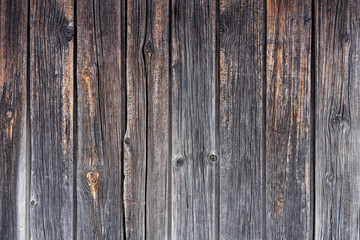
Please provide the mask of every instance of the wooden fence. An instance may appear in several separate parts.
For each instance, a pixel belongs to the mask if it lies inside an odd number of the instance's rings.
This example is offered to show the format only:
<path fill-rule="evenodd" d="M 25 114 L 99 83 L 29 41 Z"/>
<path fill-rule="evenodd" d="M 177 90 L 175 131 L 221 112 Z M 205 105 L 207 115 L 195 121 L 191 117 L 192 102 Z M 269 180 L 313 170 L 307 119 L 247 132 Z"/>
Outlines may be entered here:
<path fill-rule="evenodd" d="M 175 240 L 250 239 L 298 240 L 303 239 L 360 239 L 360 0 L 27 0 L 0 0 L 0 239 L 171 239 Z"/>

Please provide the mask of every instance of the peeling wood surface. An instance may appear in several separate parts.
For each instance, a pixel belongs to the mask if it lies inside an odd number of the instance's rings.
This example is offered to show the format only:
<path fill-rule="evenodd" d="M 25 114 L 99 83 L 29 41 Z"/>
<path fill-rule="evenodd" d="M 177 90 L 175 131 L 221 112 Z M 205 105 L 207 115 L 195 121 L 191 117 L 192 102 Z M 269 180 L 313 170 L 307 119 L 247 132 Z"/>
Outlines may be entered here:
<path fill-rule="evenodd" d="M 359 239 L 360 194 L 358 153 L 359 137 L 359 52 L 360 26 L 358 18 L 359 0 L 293 0 L 197 0 L 193 1 L 167 0 L 0 0 L 0 239 L 296 239 Z"/>

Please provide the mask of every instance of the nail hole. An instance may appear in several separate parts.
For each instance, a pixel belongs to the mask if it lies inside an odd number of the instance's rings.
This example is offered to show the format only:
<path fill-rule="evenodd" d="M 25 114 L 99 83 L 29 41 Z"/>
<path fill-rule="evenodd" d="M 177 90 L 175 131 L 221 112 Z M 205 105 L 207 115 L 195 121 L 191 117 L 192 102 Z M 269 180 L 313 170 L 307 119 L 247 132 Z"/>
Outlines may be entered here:
<path fill-rule="evenodd" d="M 30 204 L 33 206 L 37 205 L 36 204 L 35 200 L 31 200 Z"/>

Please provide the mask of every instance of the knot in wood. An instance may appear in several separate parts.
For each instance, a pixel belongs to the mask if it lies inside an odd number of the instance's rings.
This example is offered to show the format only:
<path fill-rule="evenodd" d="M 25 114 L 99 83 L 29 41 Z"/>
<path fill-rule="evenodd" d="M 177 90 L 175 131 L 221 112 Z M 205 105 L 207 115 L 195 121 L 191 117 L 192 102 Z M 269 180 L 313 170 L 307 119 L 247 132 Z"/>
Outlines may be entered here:
<path fill-rule="evenodd" d="M 220 34 L 223 34 L 226 30 L 226 26 L 224 24 L 220 24 Z"/>
<path fill-rule="evenodd" d="M 344 33 L 342 38 L 343 42 L 347 42 L 349 39 L 349 34 L 348 33 Z"/>
<path fill-rule="evenodd" d="M 328 173 L 326 176 L 327 181 L 329 184 L 333 184 L 335 180 L 334 175 L 332 173 Z"/>
<path fill-rule="evenodd" d="M 4 117 L 6 121 L 11 121 L 14 116 L 14 112 L 13 109 L 7 109 L 4 113 Z"/>
<path fill-rule="evenodd" d="M 214 153 L 210 153 L 208 159 L 210 163 L 214 163 L 217 162 L 218 158 L 218 156 Z"/>
<path fill-rule="evenodd" d="M 151 41 L 150 41 L 146 43 L 145 46 L 145 52 L 149 54 L 150 53 L 153 51 L 153 45 Z"/>
<path fill-rule="evenodd" d="M 91 171 L 87 173 L 87 180 L 89 185 L 92 186 L 97 185 L 99 180 L 99 173 L 95 171 Z"/>
<path fill-rule="evenodd" d="M 342 127 L 346 126 L 347 122 L 348 124 L 348 119 L 342 115 L 334 115 L 333 117 L 332 115 L 330 122 L 331 120 L 331 127 L 334 129 L 342 128 Z"/>
<path fill-rule="evenodd" d="M 175 162 L 175 166 L 179 168 L 183 166 L 184 166 L 185 162 L 184 158 L 182 157 L 178 157 Z"/>
<path fill-rule="evenodd" d="M 129 137 L 125 137 L 124 141 L 125 143 L 125 144 L 129 145 L 130 143 L 130 138 Z"/>
<path fill-rule="evenodd" d="M 69 26 L 65 26 L 62 30 L 62 34 L 64 39 L 69 42 L 74 38 L 74 29 L 73 27 L 68 25 Z"/>

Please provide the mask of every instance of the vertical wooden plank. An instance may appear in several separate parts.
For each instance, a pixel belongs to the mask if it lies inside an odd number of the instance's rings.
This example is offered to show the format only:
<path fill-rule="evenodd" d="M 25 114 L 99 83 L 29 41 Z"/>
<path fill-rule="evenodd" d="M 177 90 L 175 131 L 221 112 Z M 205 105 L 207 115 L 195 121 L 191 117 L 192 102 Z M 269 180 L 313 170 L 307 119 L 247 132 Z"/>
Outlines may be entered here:
<path fill-rule="evenodd" d="M 264 170 L 264 136 L 265 132 L 264 123 L 264 112 L 263 99 L 264 95 L 265 25 L 265 1 L 221 0 L 220 5 L 220 159 L 221 163 L 220 172 L 220 239 L 263 239 L 265 232 L 264 225 L 265 221 Z"/>
<path fill-rule="evenodd" d="M 172 44 L 171 71 L 171 118 L 172 126 L 171 189 L 172 193 L 171 208 L 171 233 L 172 239 L 218 239 L 218 173 L 219 167 L 217 139 L 217 87 L 218 83 L 216 51 L 216 21 L 217 1 L 213 0 L 187 1 L 173 0 L 171 8 L 171 40 Z"/>
<path fill-rule="evenodd" d="M 315 45 L 316 69 L 316 170 L 315 239 L 359 239 L 360 233 L 359 229 L 360 170 L 359 160 L 360 150 L 360 142 L 359 138 L 360 130 L 360 71 L 359 67 L 360 55 L 359 43 L 360 35 L 360 22 L 359 18 L 360 8 L 360 2 L 356 0 L 337 1 L 331 0 L 320 1 L 316 0 L 315 5 L 316 19 L 315 23 L 316 29 Z"/>
<path fill-rule="evenodd" d="M 2 0 L 0 3 L 0 117 L 0 194 L 0 236 L 4 239 L 25 239 L 26 233 L 26 206 L 27 192 L 26 188 L 27 172 L 27 164 L 26 139 L 27 135 L 26 116 L 26 88 L 27 68 L 26 64 L 27 54 L 26 50 L 27 46 L 27 5 L 26 1 L 10 1 Z"/>
<path fill-rule="evenodd" d="M 73 46 L 73 0 L 58 1 L 50 0 L 30 0 L 31 13 L 30 18 L 30 36 L 31 40 L 30 47 L 31 52 L 30 75 L 30 102 L 31 124 L 31 181 L 30 202 L 31 206 L 30 213 L 31 239 L 73 239 L 73 212 L 74 208 L 73 197 Z"/>
<path fill-rule="evenodd" d="M 77 72 L 78 106 L 77 111 L 78 125 L 77 176 L 77 238 L 82 239 L 124 239 L 123 218 L 122 185 L 122 144 L 125 124 L 124 85 L 122 74 L 122 43 L 121 39 L 122 29 L 121 15 L 123 10 L 121 0 L 91 1 L 77 0 Z"/>
<path fill-rule="evenodd" d="M 146 69 L 147 85 L 147 100 L 148 104 L 147 119 L 147 168 L 146 191 L 146 239 L 167 239 L 168 235 L 168 218 L 169 182 L 168 176 L 169 149 L 169 83 L 169 9 L 169 0 L 148 0 L 147 5 L 147 15 L 146 38 L 144 50 L 144 56 Z"/>
<path fill-rule="evenodd" d="M 311 1 L 307 0 L 288 1 L 284 0 L 267 0 L 267 56 L 266 127 L 266 229 L 267 239 L 309 239 L 313 236 L 311 232 L 310 193 L 310 182 L 311 106 Z"/>
<path fill-rule="evenodd" d="M 147 103 L 145 53 L 146 21 L 147 4 L 145 0 L 127 0 L 127 34 L 126 67 L 127 113 L 127 122 L 124 143 L 124 203 L 126 239 L 144 239 L 146 234 L 145 231 L 145 218 L 146 164 L 147 151 L 146 146 L 147 130 Z"/>

